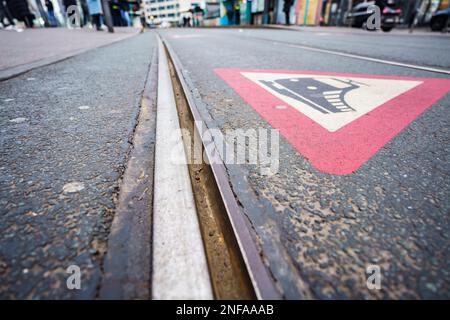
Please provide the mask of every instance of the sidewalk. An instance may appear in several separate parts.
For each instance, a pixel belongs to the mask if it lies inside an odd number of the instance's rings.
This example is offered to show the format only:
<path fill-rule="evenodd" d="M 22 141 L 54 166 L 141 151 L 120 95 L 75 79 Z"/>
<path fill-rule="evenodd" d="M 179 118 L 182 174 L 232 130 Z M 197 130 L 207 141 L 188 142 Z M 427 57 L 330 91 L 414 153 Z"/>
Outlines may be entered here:
<path fill-rule="evenodd" d="M 41 29 L 27 29 L 23 32 L 19 33 L 11 31 L 0 31 L 0 46 L 1 50 L 0 61 L 0 80 L 4 80 L 35 68 L 55 62 L 94 48 L 102 46 L 131 37 L 139 32 L 139 29 L 133 28 L 115 28 L 115 33 L 101 32 L 90 29 L 43 28 Z"/>

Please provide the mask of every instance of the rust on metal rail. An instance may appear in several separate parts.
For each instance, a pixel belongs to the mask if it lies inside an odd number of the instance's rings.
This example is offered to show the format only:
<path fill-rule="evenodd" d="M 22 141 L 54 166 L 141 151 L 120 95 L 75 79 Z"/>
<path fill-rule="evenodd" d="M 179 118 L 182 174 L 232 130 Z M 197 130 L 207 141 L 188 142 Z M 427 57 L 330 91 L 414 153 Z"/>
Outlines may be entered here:
<path fill-rule="evenodd" d="M 216 156 L 212 162 L 212 154 L 219 154 L 210 144 L 206 149 L 202 139 L 202 152 L 207 158 L 207 164 L 203 161 L 199 164 L 188 164 L 204 243 L 215 297 L 219 299 L 280 299 L 281 295 L 276 288 L 274 282 L 265 266 L 247 225 L 244 216 L 231 188 L 226 170 L 222 161 L 218 162 Z M 160 36 L 167 50 L 170 68 L 181 128 L 185 129 L 191 137 L 197 136 L 202 137 L 203 131 L 206 127 L 199 113 L 194 99 L 190 92 L 185 75 L 182 72 L 181 65 L 175 53 L 171 48 L 169 43 Z M 184 137 L 186 150 L 194 150 L 193 139 Z M 199 127 L 199 123 L 204 124 Z"/>

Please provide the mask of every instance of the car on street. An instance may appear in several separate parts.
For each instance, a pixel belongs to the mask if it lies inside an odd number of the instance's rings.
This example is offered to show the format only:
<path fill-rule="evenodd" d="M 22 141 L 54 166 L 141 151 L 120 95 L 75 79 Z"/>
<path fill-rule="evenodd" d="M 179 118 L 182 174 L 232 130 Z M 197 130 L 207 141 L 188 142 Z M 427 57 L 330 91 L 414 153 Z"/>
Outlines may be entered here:
<path fill-rule="evenodd" d="M 367 29 L 367 22 L 368 18 L 373 14 L 369 7 L 375 4 L 374 2 L 366 2 L 355 5 L 350 12 L 347 17 L 347 24 L 353 27 L 358 28 L 362 28 Z M 389 32 L 400 22 L 400 18 L 401 10 L 393 8 L 389 6 L 384 6 L 381 11 L 381 29 L 385 32 Z"/>
<path fill-rule="evenodd" d="M 440 31 L 444 29 L 449 18 L 450 14 L 450 8 L 445 8 L 447 9 L 440 10 L 436 12 L 435 12 L 430 21 L 430 26 L 432 31 Z"/>

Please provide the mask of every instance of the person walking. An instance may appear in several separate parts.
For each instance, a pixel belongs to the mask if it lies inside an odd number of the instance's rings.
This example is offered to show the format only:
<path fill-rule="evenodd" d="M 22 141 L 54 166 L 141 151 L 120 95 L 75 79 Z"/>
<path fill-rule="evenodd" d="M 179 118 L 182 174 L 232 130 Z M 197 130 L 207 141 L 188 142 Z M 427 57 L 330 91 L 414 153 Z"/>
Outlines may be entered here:
<path fill-rule="evenodd" d="M 240 25 L 240 16 L 241 14 L 240 9 L 240 5 L 239 1 L 235 3 L 234 7 L 235 19 L 235 23 L 236 25 Z M 201 13 L 203 14 L 203 9 Z M 200 7 L 197 8 L 201 9 Z"/>
<path fill-rule="evenodd" d="M 9 10 L 5 1 L 4 0 L 0 0 L 0 22 L 6 30 L 7 29 L 13 29 L 15 25 L 14 20 Z M 5 21 L 6 18 L 6 23 Z"/>
<path fill-rule="evenodd" d="M 119 4 L 121 17 L 122 21 L 123 24 L 128 27 L 132 26 L 132 25 L 129 14 L 129 5 L 127 1 L 123 0 L 119 0 Z"/>
<path fill-rule="evenodd" d="M 140 31 L 141 33 L 145 32 L 146 24 L 147 24 L 146 22 L 145 9 L 144 4 L 142 1 L 140 4 L 140 13 L 141 31 Z"/>
<path fill-rule="evenodd" d="M 54 7 L 52 1 L 50 0 L 45 0 L 45 5 L 47 9 L 47 13 L 49 21 L 50 27 L 57 27 L 57 22 L 54 11 Z"/>
<path fill-rule="evenodd" d="M 290 25 L 290 11 L 292 6 L 294 2 L 294 0 L 284 0 L 283 10 L 285 14 L 285 23 L 286 25 Z"/>
<path fill-rule="evenodd" d="M 88 9 L 92 19 L 92 22 L 95 26 L 97 31 L 99 31 L 103 30 L 102 28 L 101 17 L 103 13 L 102 8 L 102 6 L 100 0 L 87 0 Z"/>
<path fill-rule="evenodd" d="M 88 25 L 90 21 L 89 9 L 88 8 L 87 0 L 80 0 L 80 3 L 82 11 L 82 19 L 81 26 L 84 27 Z"/>
<path fill-rule="evenodd" d="M 417 25 L 418 21 L 419 8 L 417 4 L 418 3 L 412 3 L 412 4 L 411 8 L 410 6 L 411 12 L 409 19 L 408 24 L 409 33 L 412 33 L 415 26 Z"/>
<path fill-rule="evenodd" d="M 13 17 L 20 21 L 24 22 L 27 28 L 33 28 L 34 26 L 34 21 L 35 17 L 30 11 L 27 0 L 7 0 L 7 5 Z"/>

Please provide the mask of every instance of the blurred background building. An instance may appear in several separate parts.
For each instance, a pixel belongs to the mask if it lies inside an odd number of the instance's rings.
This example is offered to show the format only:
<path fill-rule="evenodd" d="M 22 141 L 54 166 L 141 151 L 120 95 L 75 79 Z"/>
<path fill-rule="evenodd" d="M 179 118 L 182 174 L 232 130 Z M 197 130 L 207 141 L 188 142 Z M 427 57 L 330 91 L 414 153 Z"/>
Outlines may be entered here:
<path fill-rule="evenodd" d="M 285 24 L 286 20 L 284 10 L 284 4 L 285 0 L 220 0 L 220 25 L 271 24 Z M 371 2 L 366 0 L 294 0 L 289 13 L 291 23 L 299 25 L 317 26 L 318 25 L 341 26 L 346 25 L 346 18 L 351 9 L 356 5 L 363 2 Z M 386 0 L 386 2 L 392 2 L 392 6 L 401 10 L 401 23 L 407 25 L 412 16 L 420 9 L 419 25 L 426 25 L 437 10 L 449 7 L 449 0 Z"/>
<path fill-rule="evenodd" d="M 94 1 L 109 5 L 114 26 L 140 26 L 140 16 L 145 15 L 145 23 L 150 26 L 220 26 L 275 24 L 286 24 L 286 1 L 290 2 L 288 13 L 291 24 L 306 26 L 347 26 L 346 18 L 353 7 L 363 2 L 371 2 L 366 0 L 109 0 L 105 1 L 97 0 L 0 0 L 7 6 L 18 21 L 22 20 L 17 8 L 28 8 L 30 13 L 23 23 L 31 19 L 34 26 L 65 26 L 65 9 L 68 3 L 75 3 L 82 15 L 82 26 L 90 26 L 92 22 L 88 10 L 88 3 Z M 401 10 L 400 19 L 401 24 L 407 25 L 411 19 L 417 15 L 418 25 L 427 25 L 435 12 L 440 9 L 448 8 L 450 0 L 381 0 L 390 3 L 396 8 Z M 49 13 L 48 2 L 53 6 L 53 13 Z M 52 14 L 55 18 L 57 23 L 53 23 Z"/>
<path fill-rule="evenodd" d="M 308 2 L 313 2 L 313 10 L 315 13 L 309 15 L 309 19 L 301 21 L 299 24 L 315 25 L 325 25 L 340 26 L 345 25 L 346 17 L 351 9 L 356 5 L 363 2 L 371 2 L 366 0 L 333 0 L 311 1 Z M 401 10 L 401 20 L 402 24 L 407 25 L 410 20 L 416 12 L 421 10 L 419 20 L 419 25 L 423 25 L 429 23 L 433 13 L 440 9 L 448 8 L 449 0 L 394 0 L 390 1 L 386 0 L 387 3 L 391 3 L 394 8 Z M 307 0 L 302 0 L 303 8 L 305 8 Z"/>
<path fill-rule="evenodd" d="M 180 3 L 185 1 L 175 0 L 145 0 L 144 6 L 146 13 L 146 20 L 148 24 L 160 24 L 164 22 L 171 24 L 178 24 L 180 17 Z"/>

